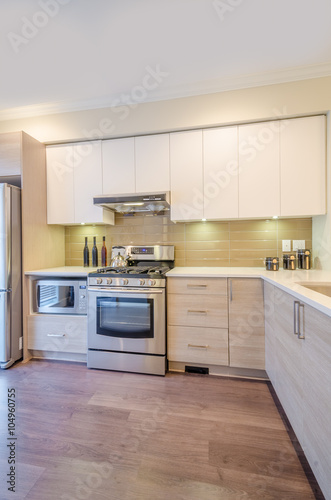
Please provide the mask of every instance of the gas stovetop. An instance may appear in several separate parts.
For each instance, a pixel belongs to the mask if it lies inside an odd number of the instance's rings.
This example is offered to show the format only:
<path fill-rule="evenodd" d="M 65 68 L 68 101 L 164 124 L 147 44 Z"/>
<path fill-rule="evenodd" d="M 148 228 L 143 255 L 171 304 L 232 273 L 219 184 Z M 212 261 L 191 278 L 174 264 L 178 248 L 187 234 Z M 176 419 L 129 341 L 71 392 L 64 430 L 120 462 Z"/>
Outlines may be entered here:
<path fill-rule="evenodd" d="M 171 269 L 167 266 L 153 266 L 140 266 L 118 267 L 113 268 L 109 267 L 99 269 L 95 272 L 89 273 L 88 278 L 88 282 L 89 286 L 101 286 L 114 287 L 118 286 L 135 287 L 137 286 L 142 287 L 165 287 L 165 273 Z"/>

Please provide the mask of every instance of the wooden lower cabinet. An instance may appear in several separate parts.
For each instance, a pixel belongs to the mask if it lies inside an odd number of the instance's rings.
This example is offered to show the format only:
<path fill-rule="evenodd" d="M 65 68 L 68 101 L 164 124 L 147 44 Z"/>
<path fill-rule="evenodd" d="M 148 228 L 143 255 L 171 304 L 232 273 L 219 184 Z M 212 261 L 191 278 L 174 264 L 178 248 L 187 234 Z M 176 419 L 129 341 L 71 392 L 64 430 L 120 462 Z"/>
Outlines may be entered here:
<path fill-rule="evenodd" d="M 197 363 L 228 366 L 228 329 L 213 328 L 178 326 L 168 326 L 168 358 L 173 361 L 192 363 Z"/>
<path fill-rule="evenodd" d="M 59 360 L 61 357 L 61 353 L 69 353 L 86 354 L 87 350 L 87 317 L 78 315 L 74 316 L 68 315 L 31 315 L 27 317 L 28 333 L 28 349 L 32 350 L 53 352 L 59 354 Z"/>
<path fill-rule="evenodd" d="M 272 285 L 265 283 L 265 302 L 266 308 L 265 321 L 266 343 L 266 370 L 281 403 L 303 449 L 309 463 L 326 499 L 331 500 L 331 428 L 330 424 L 331 402 L 331 318 L 285 292 Z"/>
<path fill-rule="evenodd" d="M 228 282 L 229 310 L 229 348 L 230 356 L 229 363 L 231 367 L 235 367 L 264 370 L 265 366 L 264 316 L 264 307 L 263 284 L 262 280 L 258 278 L 230 278 Z"/>

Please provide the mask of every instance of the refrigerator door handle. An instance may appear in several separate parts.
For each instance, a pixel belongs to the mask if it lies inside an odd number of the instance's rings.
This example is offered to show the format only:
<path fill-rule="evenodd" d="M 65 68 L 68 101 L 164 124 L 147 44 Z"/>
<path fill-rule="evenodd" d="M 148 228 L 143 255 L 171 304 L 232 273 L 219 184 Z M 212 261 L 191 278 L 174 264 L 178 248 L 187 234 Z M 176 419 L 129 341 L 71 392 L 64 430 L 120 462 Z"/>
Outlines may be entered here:
<path fill-rule="evenodd" d="M 5 184 L 0 184 L 0 289 L 6 289 L 11 288 L 11 189 Z"/>
<path fill-rule="evenodd" d="M 1 317 L 0 326 L 0 367 L 4 369 L 11 358 L 11 291 L 4 291 L 0 293 L 0 319 Z"/>

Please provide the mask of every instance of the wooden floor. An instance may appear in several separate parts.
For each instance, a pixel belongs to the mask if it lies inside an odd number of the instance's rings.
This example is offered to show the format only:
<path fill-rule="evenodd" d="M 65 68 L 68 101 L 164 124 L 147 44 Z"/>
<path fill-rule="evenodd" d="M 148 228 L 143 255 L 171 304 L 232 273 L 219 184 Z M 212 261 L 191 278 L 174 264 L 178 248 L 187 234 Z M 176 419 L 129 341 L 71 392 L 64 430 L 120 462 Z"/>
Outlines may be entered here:
<path fill-rule="evenodd" d="M 94 499 L 129 500 L 243 500 L 249 499 L 306 500 L 315 498 L 266 383 L 245 380 L 172 373 L 164 377 L 92 370 L 81 364 L 41 361 L 33 361 L 26 364 L 18 364 L 0 374 L 1 399 L 0 404 L 0 441 L 1 499 L 54 500 Z M 7 388 L 15 387 L 17 403 L 16 493 L 7 492 L 6 477 L 8 471 L 7 422 Z"/>

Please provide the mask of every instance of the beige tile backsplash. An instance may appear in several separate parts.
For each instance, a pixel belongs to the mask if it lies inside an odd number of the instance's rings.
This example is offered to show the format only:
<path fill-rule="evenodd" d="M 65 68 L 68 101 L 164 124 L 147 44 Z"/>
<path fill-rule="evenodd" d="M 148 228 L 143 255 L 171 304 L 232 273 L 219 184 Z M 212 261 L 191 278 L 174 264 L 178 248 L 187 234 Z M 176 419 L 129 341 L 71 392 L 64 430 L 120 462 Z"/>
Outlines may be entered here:
<path fill-rule="evenodd" d="M 83 265 L 83 246 L 87 235 L 90 249 L 90 256 L 93 242 L 93 236 L 97 236 L 97 245 L 100 253 L 102 242 L 102 237 L 106 235 L 106 243 L 109 258 L 112 245 L 124 245 L 135 244 L 139 245 L 170 244 L 175 246 L 175 266 L 236 266 L 263 267 L 265 256 L 282 256 L 282 239 L 299 240 L 305 240 L 305 248 L 312 248 L 312 218 L 300 219 L 256 220 L 243 221 L 175 223 L 171 222 L 168 216 L 126 216 L 116 215 L 116 224 L 112 226 L 67 226 L 65 233 L 66 255 L 66 265 Z"/>

